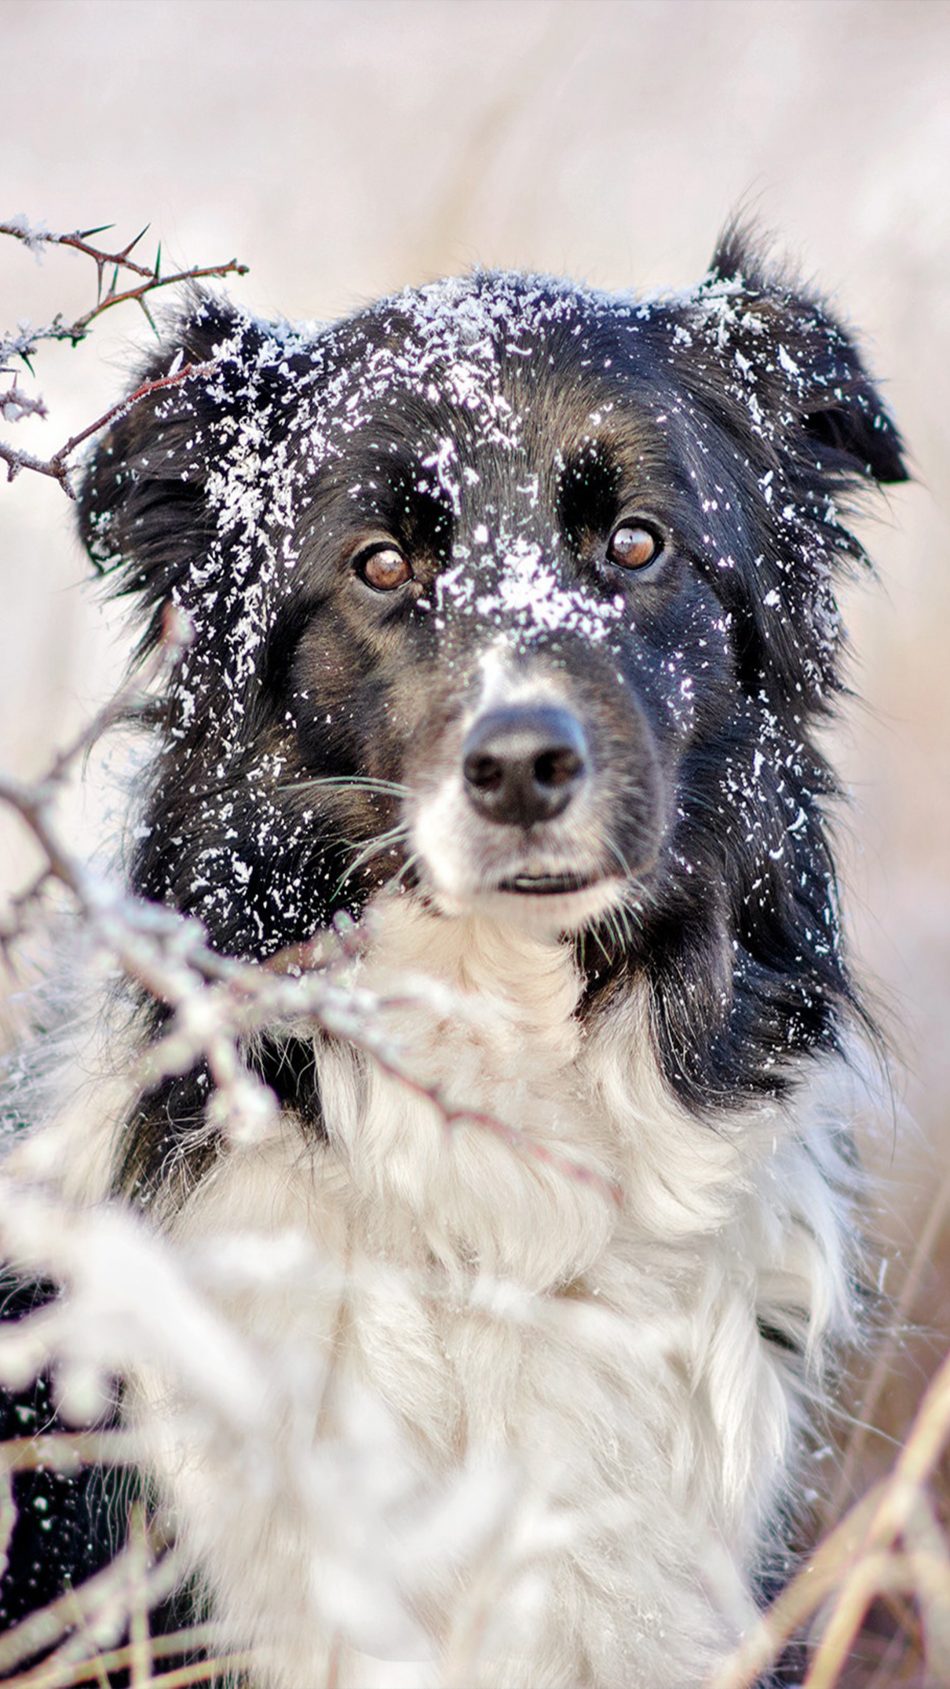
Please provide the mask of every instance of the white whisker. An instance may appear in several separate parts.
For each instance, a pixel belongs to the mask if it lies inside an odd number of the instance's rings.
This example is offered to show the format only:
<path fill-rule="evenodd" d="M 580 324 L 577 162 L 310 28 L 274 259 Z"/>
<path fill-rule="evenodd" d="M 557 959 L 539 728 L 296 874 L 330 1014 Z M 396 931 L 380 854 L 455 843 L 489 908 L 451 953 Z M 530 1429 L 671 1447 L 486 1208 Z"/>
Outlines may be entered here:
<path fill-rule="evenodd" d="M 342 775 L 309 778 L 305 780 L 289 783 L 280 789 L 286 791 L 306 791 L 318 788 L 331 791 L 335 789 L 343 791 L 355 789 L 374 794 L 406 798 L 411 796 L 410 788 L 403 783 L 359 775 Z"/>

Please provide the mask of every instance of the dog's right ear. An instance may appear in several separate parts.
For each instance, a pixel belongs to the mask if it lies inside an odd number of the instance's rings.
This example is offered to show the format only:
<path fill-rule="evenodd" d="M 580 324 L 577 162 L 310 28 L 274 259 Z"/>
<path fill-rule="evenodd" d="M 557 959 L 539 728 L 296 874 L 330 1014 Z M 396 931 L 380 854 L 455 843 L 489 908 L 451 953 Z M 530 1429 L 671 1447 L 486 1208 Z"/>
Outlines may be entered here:
<path fill-rule="evenodd" d="M 142 611 L 149 619 L 144 638 L 146 648 L 157 636 L 164 604 L 172 594 L 187 611 L 190 583 L 213 535 L 205 492 L 214 464 L 213 441 L 229 411 L 237 419 L 242 374 L 254 366 L 265 336 L 264 327 L 219 297 L 195 293 L 186 311 L 173 322 L 132 386 L 129 403 L 96 442 L 86 462 L 78 492 L 79 531 L 97 573 L 112 577 L 116 595 L 139 594 Z M 133 396 L 145 385 L 163 382 L 137 399 Z"/>
<path fill-rule="evenodd" d="M 791 456 L 798 477 L 813 475 L 829 494 L 865 483 L 895 484 L 909 479 L 902 440 L 881 394 L 865 367 L 854 336 L 818 295 L 760 256 L 752 233 L 733 222 L 720 239 L 707 276 L 695 297 L 717 307 L 709 320 L 723 366 L 734 389 L 737 385 L 760 425 L 772 433 L 780 449 Z"/>

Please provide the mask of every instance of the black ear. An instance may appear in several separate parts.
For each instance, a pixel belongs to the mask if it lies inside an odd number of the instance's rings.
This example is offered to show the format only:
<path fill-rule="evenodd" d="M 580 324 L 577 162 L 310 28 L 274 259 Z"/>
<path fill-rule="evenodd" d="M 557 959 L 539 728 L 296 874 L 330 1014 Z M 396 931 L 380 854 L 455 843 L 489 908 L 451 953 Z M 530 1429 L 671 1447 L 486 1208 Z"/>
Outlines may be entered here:
<path fill-rule="evenodd" d="M 814 293 L 761 259 L 748 234 L 732 227 L 719 243 L 710 272 L 693 292 L 672 298 L 658 319 L 680 385 L 689 396 L 694 474 L 714 472 L 715 493 L 704 512 L 703 552 L 712 583 L 733 619 L 740 680 L 751 697 L 766 691 L 774 702 L 824 710 L 842 685 L 840 622 L 835 596 L 837 580 L 850 566 L 867 560 L 862 543 L 849 524 L 857 495 L 879 484 L 907 479 L 901 438 L 849 332 Z"/>
<path fill-rule="evenodd" d="M 765 427 L 777 424 L 791 449 L 812 460 L 823 476 L 891 483 L 908 480 L 901 438 L 861 358 L 854 337 L 819 298 L 771 268 L 756 255 L 753 238 L 738 225 L 731 225 L 721 237 L 699 297 L 724 299 L 722 348 L 741 386 L 758 383 Z"/>
<path fill-rule="evenodd" d="M 129 392 L 133 395 L 147 383 L 185 376 L 132 401 L 93 446 L 77 492 L 80 534 L 98 574 L 113 576 L 116 595 L 138 593 L 148 620 L 144 641 L 146 646 L 157 636 L 163 604 L 172 594 L 188 610 L 189 582 L 201 576 L 195 566 L 212 541 L 213 527 L 206 496 L 208 478 L 214 467 L 213 442 L 229 413 L 238 416 L 241 373 L 251 368 L 265 329 L 219 297 L 195 293 L 184 313 L 170 323 L 159 347 L 140 370 Z"/>

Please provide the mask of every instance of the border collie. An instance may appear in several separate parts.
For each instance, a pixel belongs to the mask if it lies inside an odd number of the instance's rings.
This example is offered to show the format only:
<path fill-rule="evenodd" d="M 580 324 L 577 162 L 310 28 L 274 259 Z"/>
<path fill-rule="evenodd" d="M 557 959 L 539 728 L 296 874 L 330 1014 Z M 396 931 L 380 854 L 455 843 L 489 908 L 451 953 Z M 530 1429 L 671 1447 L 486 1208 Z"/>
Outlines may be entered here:
<path fill-rule="evenodd" d="M 281 1025 L 245 1051 L 279 1102 L 275 1125 L 247 1142 L 220 1127 L 206 1065 L 141 1088 L 141 1050 L 167 1027 L 162 1007 L 141 1005 L 131 1051 L 78 1112 L 75 1189 L 130 1205 L 183 1249 L 217 1239 L 304 1236 L 347 1286 L 341 1300 L 316 1272 L 307 1292 L 218 1284 L 217 1304 L 265 1369 L 281 1353 L 333 1365 L 292 1434 L 307 1443 L 345 1431 L 347 1390 L 379 1406 L 429 1482 L 480 1473 L 514 1502 L 466 1559 L 433 1567 L 411 1595 L 408 1641 L 366 1612 L 327 1618 L 335 1544 L 311 1538 L 279 1485 L 244 1482 L 157 1365 L 128 1382 L 127 1409 L 184 1554 L 231 1646 L 253 1651 L 252 1683 L 274 1689 L 383 1683 L 493 1689 L 683 1689 L 706 1682 L 753 1618 L 764 1586 L 783 1572 L 810 1421 L 855 1305 L 848 1121 L 821 1100 L 862 1008 L 843 955 L 825 805 L 835 783 L 814 738 L 842 690 L 836 582 L 864 553 L 847 525 L 848 502 L 862 486 L 904 479 L 900 439 L 848 332 L 832 314 L 730 232 L 693 290 L 643 300 L 529 275 L 486 272 L 408 290 L 330 326 L 265 324 L 217 298 L 197 296 L 145 373 L 203 367 L 124 413 L 90 458 L 80 498 L 82 533 L 94 562 L 144 615 L 147 649 L 171 600 L 194 629 L 158 704 L 128 877 L 134 893 L 196 919 L 221 954 L 261 963 L 348 916 L 359 922 L 352 981 L 379 999 L 379 1032 L 413 1079 L 340 1036 Z M 292 1433 L 275 1408 L 274 1449 Z"/>

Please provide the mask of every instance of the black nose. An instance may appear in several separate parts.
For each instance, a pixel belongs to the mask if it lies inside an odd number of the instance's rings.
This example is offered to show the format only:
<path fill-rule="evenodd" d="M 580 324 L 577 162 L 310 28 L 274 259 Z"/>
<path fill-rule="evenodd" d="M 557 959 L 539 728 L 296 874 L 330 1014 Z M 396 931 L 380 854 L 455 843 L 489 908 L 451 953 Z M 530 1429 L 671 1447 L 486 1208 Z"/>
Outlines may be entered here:
<path fill-rule="evenodd" d="M 472 727 L 463 746 L 463 771 L 467 796 L 480 815 L 500 823 L 527 826 L 552 819 L 564 811 L 584 781 L 587 770 L 587 746 L 581 725 L 568 710 L 556 707 L 513 707 L 486 712 Z"/>

